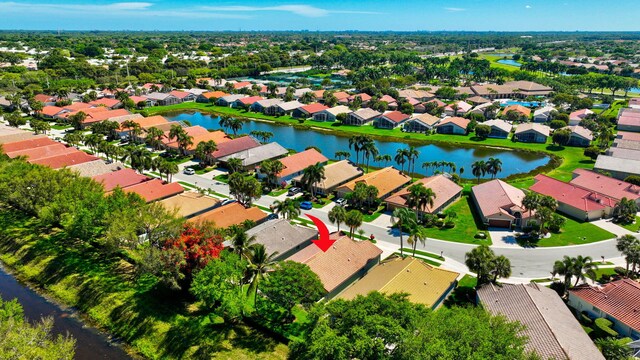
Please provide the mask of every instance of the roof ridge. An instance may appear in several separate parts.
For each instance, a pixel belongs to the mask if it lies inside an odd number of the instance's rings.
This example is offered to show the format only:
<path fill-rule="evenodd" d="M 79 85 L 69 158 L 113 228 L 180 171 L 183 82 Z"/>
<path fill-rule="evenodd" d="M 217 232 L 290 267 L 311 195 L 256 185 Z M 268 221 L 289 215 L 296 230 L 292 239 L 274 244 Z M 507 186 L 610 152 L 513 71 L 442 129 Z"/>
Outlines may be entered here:
<path fill-rule="evenodd" d="M 528 298 L 530 299 L 539 315 L 541 316 L 545 325 L 553 335 L 554 340 L 558 345 L 561 350 L 565 355 L 566 359 L 570 359 L 570 357 L 558 339 L 556 334 L 553 329 L 549 324 L 546 318 L 538 306 L 538 305 L 531 295 L 528 290 L 529 287 L 525 286 L 527 285 L 522 284 L 526 293 Z"/>
<path fill-rule="evenodd" d="M 412 257 L 412 261 L 411 261 L 407 264 L 388 281 L 381 286 L 380 289 L 381 290 L 384 288 L 394 280 L 410 266 L 416 259 Z M 401 260 L 399 261 L 404 261 L 405 258 L 400 258 Z"/>

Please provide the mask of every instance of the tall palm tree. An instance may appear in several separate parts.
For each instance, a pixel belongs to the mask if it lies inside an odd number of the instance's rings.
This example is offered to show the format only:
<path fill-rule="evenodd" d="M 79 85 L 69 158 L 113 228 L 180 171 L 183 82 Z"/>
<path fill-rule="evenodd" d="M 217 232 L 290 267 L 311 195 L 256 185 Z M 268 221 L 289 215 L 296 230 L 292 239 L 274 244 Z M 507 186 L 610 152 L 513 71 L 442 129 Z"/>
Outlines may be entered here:
<path fill-rule="evenodd" d="M 242 170 L 243 161 L 239 158 L 231 158 L 226 161 L 226 164 L 230 173 L 234 173 L 238 171 Z"/>
<path fill-rule="evenodd" d="M 359 162 L 359 154 L 361 150 L 362 142 L 362 135 L 353 135 L 349 140 L 349 149 L 353 149 L 356 155 L 355 163 L 358 164 Z"/>
<path fill-rule="evenodd" d="M 277 200 L 273 203 L 275 213 L 280 215 L 284 218 L 290 220 L 295 218 L 300 215 L 301 211 L 299 202 L 289 198 L 288 198 L 283 201 Z"/>
<path fill-rule="evenodd" d="M 491 249 L 486 245 L 477 246 L 465 255 L 465 264 L 469 269 L 477 274 L 478 282 L 477 281 L 478 286 L 487 282 L 489 274 L 492 270 L 493 262 L 495 255 Z"/>
<path fill-rule="evenodd" d="M 403 232 L 404 228 L 410 228 L 417 225 L 417 221 L 416 214 L 407 208 L 396 208 L 392 214 L 391 220 L 392 224 L 397 225 L 399 233 L 400 239 L 401 256 L 403 256 Z"/>
<path fill-rule="evenodd" d="M 268 254 L 264 245 L 262 244 L 256 244 L 251 247 L 248 270 L 251 277 L 251 282 L 248 290 L 253 293 L 255 302 L 260 282 L 265 278 L 269 270 L 275 266 L 276 262 L 274 259 L 277 253 Z"/>
<path fill-rule="evenodd" d="M 315 195 L 315 188 L 318 183 L 326 179 L 325 172 L 324 164 L 318 162 L 317 164 L 311 165 L 304 169 L 302 177 L 301 182 L 305 188 L 309 191 L 312 197 L 316 196 Z"/>
<path fill-rule="evenodd" d="M 124 162 L 129 160 L 132 168 L 140 173 L 153 167 L 151 152 L 146 149 L 132 146 L 124 148 L 124 153 L 121 159 Z"/>
<path fill-rule="evenodd" d="M 573 259 L 573 274 L 576 278 L 575 286 L 577 286 L 580 281 L 586 281 L 586 276 L 588 276 L 595 279 L 596 277 L 595 272 L 598 268 L 597 264 L 593 262 L 592 258 L 589 256 L 584 256 L 579 255 Z"/>
<path fill-rule="evenodd" d="M 379 155 L 375 156 L 375 161 L 378 162 L 383 162 L 385 163 L 384 167 L 386 167 L 387 166 L 389 162 L 393 160 L 391 156 L 392 155 L 386 154 L 381 154 L 383 155 Z"/>
<path fill-rule="evenodd" d="M 406 202 L 407 206 L 414 209 L 418 218 L 419 218 L 419 213 L 425 212 L 427 206 L 433 207 L 436 195 L 431 188 L 427 188 L 421 183 L 416 183 L 408 188 L 409 193 Z"/>
<path fill-rule="evenodd" d="M 356 210 L 350 210 L 350 211 L 346 213 L 344 221 L 345 225 L 349 227 L 350 231 L 349 230 L 349 235 L 353 240 L 355 230 L 361 226 L 363 221 L 363 215 L 360 211 Z"/>
<path fill-rule="evenodd" d="M 217 144 L 212 139 L 207 141 L 198 143 L 195 150 L 195 155 L 205 166 L 210 164 L 213 160 L 213 156 L 214 152 L 218 150 Z"/>
<path fill-rule="evenodd" d="M 554 262 L 552 273 L 552 277 L 559 275 L 564 276 L 564 282 L 563 280 L 564 288 L 564 292 L 565 294 L 571 283 L 571 279 L 573 275 L 574 271 L 574 262 L 572 258 L 565 255 L 562 260 L 558 260 Z"/>
<path fill-rule="evenodd" d="M 415 173 L 415 162 L 417 159 L 420 153 L 414 146 L 410 146 L 407 150 L 405 155 L 407 159 L 408 172 L 413 173 Z"/>
<path fill-rule="evenodd" d="M 175 139 L 177 140 L 180 135 L 186 133 L 186 132 L 182 126 L 178 124 L 173 124 L 175 125 L 172 125 L 169 131 L 168 136 L 169 141 L 173 141 Z"/>
<path fill-rule="evenodd" d="M 160 149 L 162 144 L 162 140 L 164 137 L 164 131 L 156 127 L 152 127 L 147 130 L 146 139 L 147 144 L 153 148 L 154 150 L 158 150 Z"/>
<path fill-rule="evenodd" d="M 231 122 L 232 117 L 227 115 L 221 115 L 220 117 L 219 124 L 225 131 L 226 132 Z"/>
<path fill-rule="evenodd" d="M 397 149 L 396 154 L 394 157 L 394 161 L 401 167 L 401 172 L 404 172 L 404 164 L 406 163 L 407 159 L 407 150 L 409 149 Z"/>
<path fill-rule="evenodd" d="M 236 137 L 239 130 L 240 131 L 242 129 L 243 125 L 243 121 L 237 118 L 231 118 L 228 125 L 234 135 L 234 137 Z"/>
<path fill-rule="evenodd" d="M 187 154 L 187 150 L 189 146 L 193 145 L 193 136 L 189 135 L 186 131 L 178 135 L 177 140 L 178 148 L 182 155 L 186 155 Z"/>
<path fill-rule="evenodd" d="M 413 252 L 413 256 L 415 257 L 417 245 L 418 241 L 424 246 L 428 237 L 426 228 L 422 226 L 416 224 L 416 226 L 412 226 L 409 230 L 409 236 L 407 240 L 408 244 L 412 245 Z"/>
<path fill-rule="evenodd" d="M 347 159 L 351 156 L 350 152 L 346 151 L 336 151 L 334 155 L 334 157 L 338 159 L 339 160 L 342 158 Z"/>
<path fill-rule="evenodd" d="M 375 144 L 375 143 L 371 138 L 367 138 L 367 139 L 362 145 L 361 149 L 363 152 L 363 157 L 366 158 L 367 173 L 369 170 L 369 164 L 371 157 L 376 157 L 379 153 L 379 151 Z"/>
<path fill-rule="evenodd" d="M 512 271 L 511 270 L 511 264 L 509 259 L 503 255 L 498 255 L 493 261 L 493 276 L 494 274 L 493 282 L 496 283 L 498 278 L 499 277 L 503 278 L 507 278 L 511 276 Z"/>
<path fill-rule="evenodd" d="M 330 222 L 336 224 L 337 228 L 337 231 L 340 232 L 340 224 L 344 222 L 346 217 L 346 213 L 347 213 L 344 207 L 336 205 L 328 212 L 328 218 Z"/>
<path fill-rule="evenodd" d="M 502 171 L 502 162 L 500 159 L 496 158 L 490 157 L 486 163 L 487 170 L 486 171 L 490 174 L 492 179 L 500 172 Z"/>
<path fill-rule="evenodd" d="M 231 246 L 234 252 L 239 255 L 248 259 L 250 258 L 252 248 L 256 240 L 256 235 L 249 236 L 245 230 L 242 226 L 237 226 L 230 229 L 232 234 L 231 235 Z"/>
<path fill-rule="evenodd" d="M 266 160 L 261 163 L 260 168 L 260 172 L 266 175 L 266 179 L 267 183 L 270 188 L 278 186 L 277 179 L 278 174 L 284 169 L 284 165 L 278 160 Z"/>
<path fill-rule="evenodd" d="M 474 161 L 472 164 L 472 174 L 477 177 L 478 184 L 480 181 L 480 177 L 485 175 L 487 170 L 487 166 L 484 160 L 479 160 L 478 161 Z"/>
<path fill-rule="evenodd" d="M 621 236 L 617 239 L 616 246 L 617 250 L 621 252 L 624 257 L 625 255 L 626 267 L 626 271 L 625 276 L 629 277 L 629 271 L 630 263 L 634 263 L 634 270 L 636 262 L 634 260 L 640 256 L 640 239 L 630 234 Z"/>

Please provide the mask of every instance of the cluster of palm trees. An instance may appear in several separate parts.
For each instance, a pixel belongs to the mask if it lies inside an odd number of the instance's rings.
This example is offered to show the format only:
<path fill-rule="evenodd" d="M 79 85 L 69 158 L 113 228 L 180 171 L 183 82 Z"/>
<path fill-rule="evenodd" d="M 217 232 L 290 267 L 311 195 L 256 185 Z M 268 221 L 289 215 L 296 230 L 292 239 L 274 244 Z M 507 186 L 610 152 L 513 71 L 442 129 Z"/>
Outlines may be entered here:
<path fill-rule="evenodd" d="M 243 124 L 242 120 L 226 115 L 222 115 L 219 121 L 219 125 L 225 129 L 225 133 L 229 130 L 233 131 L 234 137 L 237 136 L 238 131 L 242 130 Z"/>
<path fill-rule="evenodd" d="M 349 149 L 353 149 L 356 155 L 355 163 L 358 164 L 360 159 L 360 153 L 363 152 L 363 163 L 366 159 L 367 172 L 369 168 L 369 163 L 371 159 L 379 155 L 379 151 L 376 145 L 374 140 L 369 136 L 365 135 L 354 135 L 349 140 Z M 343 152 L 339 155 L 345 155 Z"/>
<path fill-rule="evenodd" d="M 274 135 L 272 132 L 268 131 L 255 130 L 250 132 L 250 135 L 258 139 L 263 143 L 267 143 Z"/>
<path fill-rule="evenodd" d="M 218 149 L 217 144 L 212 140 L 207 140 L 209 141 L 204 141 L 197 144 L 194 154 L 196 158 L 200 159 L 200 164 L 204 166 L 201 167 L 205 167 L 209 165 L 213 162 L 213 155 Z"/>
<path fill-rule="evenodd" d="M 431 167 L 434 171 L 434 173 L 438 171 L 443 173 L 447 168 L 449 172 L 451 172 L 455 173 L 457 169 L 457 165 L 453 162 L 441 161 L 432 161 L 430 162 L 425 162 L 422 164 L 422 168 L 423 168 L 428 172 Z M 461 172 L 464 172 L 463 168 L 460 168 Z"/>
<path fill-rule="evenodd" d="M 301 180 L 301 186 L 305 189 L 310 193 L 312 198 L 315 197 L 315 193 L 316 185 L 326 179 L 325 172 L 324 164 L 318 162 L 317 164 L 311 165 L 304 169 L 303 174 Z"/>
<path fill-rule="evenodd" d="M 479 184 L 481 177 L 485 176 L 486 174 L 490 174 L 493 180 L 502 170 L 502 161 L 498 158 L 491 157 L 486 161 L 482 160 L 474 161 L 472 164 L 472 173 L 477 179 Z"/>
<path fill-rule="evenodd" d="M 394 161 L 401 167 L 401 172 L 404 172 L 404 165 L 407 164 L 407 172 L 411 173 L 415 173 L 415 163 L 420 153 L 415 147 L 411 146 L 409 148 L 397 149 L 396 153 L 394 157 Z"/>
<path fill-rule="evenodd" d="M 161 157 L 153 157 L 153 155 L 148 149 L 130 145 L 120 148 L 122 150 L 121 161 L 124 162 L 129 161 L 132 168 L 137 171 L 142 173 L 143 171 L 152 170 L 156 171 L 165 176 L 168 182 L 172 182 L 172 175 L 180 172 L 177 163 L 169 161 Z"/>
<path fill-rule="evenodd" d="M 340 206 L 335 206 L 329 211 L 328 215 L 329 221 L 336 224 L 338 232 L 340 231 L 340 225 L 345 224 L 349 229 L 349 237 L 353 239 L 356 231 L 362 225 L 363 221 L 363 215 L 360 211 L 356 210 L 351 210 L 347 211 L 344 207 Z"/>
<path fill-rule="evenodd" d="M 478 280 L 477 287 L 490 281 L 496 283 L 499 278 L 508 278 L 512 274 L 510 260 L 503 255 L 496 256 L 496 254 L 486 245 L 481 245 L 466 253 L 465 258 L 465 265 L 472 271 L 476 273 Z"/>
<path fill-rule="evenodd" d="M 631 273 L 635 274 L 638 269 L 640 269 L 640 239 L 630 234 L 620 236 L 617 240 L 616 246 L 618 251 L 620 251 L 625 258 L 626 264 L 626 273 L 628 277 L 630 273 L 629 269 L 631 265 Z"/>
<path fill-rule="evenodd" d="M 525 209 L 530 212 L 535 212 L 535 217 L 539 220 L 540 231 L 543 235 L 547 233 L 547 228 L 552 228 L 553 231 L 558 231 L 562 225 L 566 222 L 565 218 L 555 213 L 558 206 L 558 202 L 554 198 L 536 193 L 531 192 L 526 194 L 522 201 L 522 204 Z"/>
<path fill-rule="evenodd" d="M 179 152 L 183 155 L 187 155 L 187 150 L 189 146 L 193 145 L 193 136 L 189 135 L 183 127 L 179 124 L 171 125 L 168 135 L 168 140 L 173 141 L 175 140 L 178 146 Z"/>
<path fill-rule="evenodd" d="M 254 300 L 257 295 L 259 285 L 268 275 L 269 271 L 278 263 L 274 260 L 278 253 L 268 254 L 264 245 L 255 243 L 257 237 L 248 235 L 243 227 L 239 226 L 234 226 L 229 229 L 232 251 L 246 259 L 248 263 L 243 282 L 244 284 L 248 283 L 249 287 L 247 291 L 248 294 L 253 294 Z"/>
<path fill-rule="evenodd" d="M 575 282 L 572 286 L 577 286 L 580 281 L 586 281 L 586 277 L 596 278 L 595 272 L 598 268 L 597 264 L 592 259 L 590 256 L 583 256 L 579 255 L 576 257 L 570 257 L 565 255 L 562 260 L 557 260 L 554 264 L 551 274 L 553 278 L 557 275 L 564 276 L 563 285 L 564 283 L 564 293 L 571 285 L 572 278 L 575 278 Z"/>

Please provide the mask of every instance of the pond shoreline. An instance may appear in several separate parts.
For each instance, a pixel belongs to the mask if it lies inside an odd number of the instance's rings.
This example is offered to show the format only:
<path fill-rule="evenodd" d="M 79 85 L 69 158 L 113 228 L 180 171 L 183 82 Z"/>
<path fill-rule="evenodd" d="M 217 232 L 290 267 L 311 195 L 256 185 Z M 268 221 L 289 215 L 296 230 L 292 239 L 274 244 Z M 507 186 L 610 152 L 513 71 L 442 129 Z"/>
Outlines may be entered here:
<path fill-rule="evenodd" d="M 517 148 L 507 146 L 476 144 L 452 140 L 418 139 L 409 139 L 391 135 L 365 134 L 375 140 L 386 142 L 404 143 L 413 146 L 421 146 L 428 145 L 445 146 L 469 149 L 486 149 L 533 154 L 549 158 L 548 162 L 527 172 L 513 174 L 502 178 L 505 180 L 516 180 L 529 178 L 541 173 L 547 173 L 557 168 L 562 165 L 564 159 L 560 156 L 545 150 Z M 325 128 L 306 124 L 285 123 L 276 119 L 265 119 L 250 116 L 251 112 L 237 117 L 243 121 L 249 121 L 269 124 L 286 127 L 290 127 L 301 130 L 308 130 L 320 133 L 332 135 L 345 138 L 349 138 L 359 131 L 349 131 L 338 129 Z M 154 114 L 160 114 L 168 116 L 178 116 L 184 114 L 194 114 L 198 113 L 202 114 L 219 116 L 228 114 L 219 112 L 214 109 L 187 108 L 185 109 L 161 109 L 154 111 Z M 475 180 L 475 178 L 461 177 L 465 181 Z M 338 128 L 342 126 L 335 126 Z"/>

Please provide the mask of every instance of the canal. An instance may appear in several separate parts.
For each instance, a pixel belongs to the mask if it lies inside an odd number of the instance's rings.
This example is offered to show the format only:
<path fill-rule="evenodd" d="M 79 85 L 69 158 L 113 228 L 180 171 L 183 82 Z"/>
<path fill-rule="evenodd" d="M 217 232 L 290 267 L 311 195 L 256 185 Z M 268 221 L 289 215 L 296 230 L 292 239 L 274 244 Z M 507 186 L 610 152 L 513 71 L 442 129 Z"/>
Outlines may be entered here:
<path fill-rule="evenodd" d="M 21 305 L 28 320 L 32 322 L 38 321 L 43 317 L 53 317 L 54 323 L 52 333 L 65 335 L 69 334 L 76 339 L 75 359 L 81 360 L 98 359 L 120 360 L 131 359 L 121 348 L 110 343 L 107 338 L 95 329 L 86 326 L 74 316 L 73 312 L 62 309 L 19 282 L 0 265 L 0 295 L 5 302 L 16 298 Z"/>
<path fill-rule="evenodd" d="M 464 168 L 463 177 L 471 178 L 471 164 L 477 160 L 486 160 L 491 157 L 499 158 L 502 162 L 502 171 L 498 177 L 504 177 L 515 174 L 528 172 L 540 166 L 546 165 L 550 159 L 544 155 L 520 151 L 512 151 L 481 146 L 465 147 L 443 144 L 429 144 L 416 147 L 420 154 L 416 162 L 416 172 L 426 175 L 430 175 L 436 170 L 432 169 L 426 171 L 420 167 L 424 162 L 445 161 L 454 163 L 457 169 Z M 329 158 L 333 158 L 336 151 L 348 151 L 352 154 L 350 159 L 355 160 L 355 152 L 349 149 L 349 138 L 335 135 L 320 131 L 308 130 L 266 122 L 254 121 L 245 121 L 241 133 L 249 133 L 253 131 L 268 131 L 274 134 L 271 140 L 277 142 L 286 148 L 301 152 L 311 145 L 319 148 L 323 154 Z M 195 113 L 186 113 L 172 114 L 165 116 L 172 121 L 188 121 L 192 126 L 199 125 L 209 129 L 221 129 L 218 116 L 197 112 Z M 400 140 L 392 141 L 375 141 L 380 154 L 389 154 L 393 159 L 397 150 L 409 146 Z M 398 165 L 393 162 L 376 162 L 372 160 L 369 165 L 379 167 Z"/>

